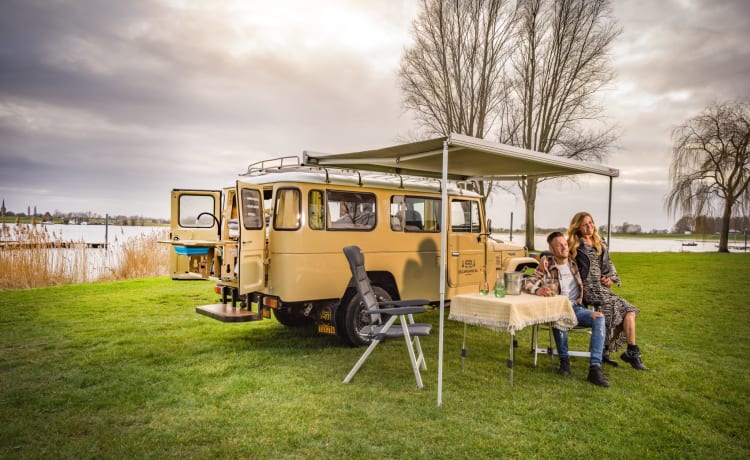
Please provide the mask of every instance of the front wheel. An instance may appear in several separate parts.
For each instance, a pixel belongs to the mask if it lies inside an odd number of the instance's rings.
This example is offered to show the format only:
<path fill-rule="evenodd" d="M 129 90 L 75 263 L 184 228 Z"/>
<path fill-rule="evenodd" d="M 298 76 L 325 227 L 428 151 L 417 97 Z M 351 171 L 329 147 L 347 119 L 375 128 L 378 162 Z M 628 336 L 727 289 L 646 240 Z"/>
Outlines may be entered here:
<path fill-rule="evenodd" d="M 370 340 L 368 328 L 371 323 L 371 316 L 366 312 L 364 301 L 358 293 L 350 298 L 345 307 L 344 322 L 344 330 L 342 336 L 347 343 L 354 347 L 369 345 Z M 389 301 L 393 300 L 386 290 L 378 286 L 373 286 L 372 289 L 378 301 Z"/>

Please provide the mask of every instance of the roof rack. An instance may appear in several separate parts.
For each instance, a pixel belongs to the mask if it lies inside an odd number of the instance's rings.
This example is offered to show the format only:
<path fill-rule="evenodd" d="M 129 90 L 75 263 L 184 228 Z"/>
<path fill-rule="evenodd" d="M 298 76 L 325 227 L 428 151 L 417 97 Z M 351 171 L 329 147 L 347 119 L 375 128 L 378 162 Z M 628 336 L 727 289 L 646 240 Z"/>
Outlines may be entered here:
<path fill-rule="evenodd" d="M 358 179 L 358 185 L 363 185 L 362 181 L 363 177 L 367 179 L 389 181 L 397 180 L 399 183 L 399 188 L 404 188 L 404 184 L 405 180 L 411 183 L 433 183 L 440 186 L 440 180 L 436 178 L 400 174 L 396 173 L 362 171 L 355 169 L 339 167 L 326 167 L 307 165 L 302 165 L 298 156 L 285 156 L 272 159 L 260 161 L 249 165 L 246 172 L 239 174 L 242 176 L 258 176 L 271 173 L 290 172 L 311 172 L 324 173 L 326 183 L 330 183 L 330 173 L 350 175 L 357 175 Z"/>
<path fill-rule="evenodd" d="M 243 176 L 254 176 L 271 172 L 300 168 L 301 166 L 300 160 L 298 156 L 285 156 L 253 163 L 249 165 L 246 172 L 239 174 Z"/>

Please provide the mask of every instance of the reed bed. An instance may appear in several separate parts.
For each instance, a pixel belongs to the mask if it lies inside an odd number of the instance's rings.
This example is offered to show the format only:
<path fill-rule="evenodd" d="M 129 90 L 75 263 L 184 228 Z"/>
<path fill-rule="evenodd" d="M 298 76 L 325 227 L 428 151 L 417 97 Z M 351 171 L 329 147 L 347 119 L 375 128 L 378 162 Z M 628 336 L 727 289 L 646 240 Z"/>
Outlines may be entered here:
<path fill-rule="evenodd" d="M 171 246 L 157 243 L 161 239 L 165 239 L 167 230 L 160 232 L 143 233 L 137 236 L 128 238 L 120 243 L 116 241 L 114 247 L 116 252 L 115 260 L 110 268 L 110 273 L 101 277 L 103 279 L 117 280 L 163 276 L 168 275 L 168 257 Z"/>
<path fill-rule="evenodd" d="M 158 240 L 164 238 L 166 231 L 143 233 L 138 236 L 122 239 L 115 238 L 108 248 L 92 248 L 84 241 L 65 240 L 62 235 L 50 230 L 45 225 L 19 224 L 10 226 L 3 223 L 0 227 L 0 290 L 24 289 L 60 285 L 84 283 L 107 280 L 117 280 L 144 277 L 163 276 L 168 273 L 168 246 L 159 244 Z"/>

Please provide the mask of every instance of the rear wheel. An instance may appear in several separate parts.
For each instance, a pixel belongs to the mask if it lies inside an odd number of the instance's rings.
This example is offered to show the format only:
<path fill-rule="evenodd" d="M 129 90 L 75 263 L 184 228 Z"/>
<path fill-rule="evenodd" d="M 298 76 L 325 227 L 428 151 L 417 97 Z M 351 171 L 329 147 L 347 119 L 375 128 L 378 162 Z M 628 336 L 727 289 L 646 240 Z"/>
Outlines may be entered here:
<path fill-rule="evenodd" d="M 366 313 L 364 301 L 360 295 L 357 294 L 350 298 L 345 307 L 343 339 L 350 345 L 355 347 L 368 345 L 371 341 L 368 335 L 368 326 L 371 324 L 370 315 Z M 372 289 L 378 301 L 389 301 L 393 300 L 386 290 L 378 286 L 373 286 Z"/>

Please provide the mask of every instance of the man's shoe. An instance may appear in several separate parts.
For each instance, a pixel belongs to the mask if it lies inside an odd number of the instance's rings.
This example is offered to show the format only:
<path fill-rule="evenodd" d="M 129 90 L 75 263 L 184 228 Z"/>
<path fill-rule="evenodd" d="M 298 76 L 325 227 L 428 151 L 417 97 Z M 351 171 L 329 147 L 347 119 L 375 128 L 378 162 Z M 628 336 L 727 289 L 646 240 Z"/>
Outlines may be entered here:
<path fill-rule="evenodd" d="M 602 362 L 609 365 L 616 367 L 620 364 L 616 361 L 611 359 L 608 351 L 604 351 L 602 357 Z"/>
<path fill-rule="evenodd" d="M 624 352 L 621 356 L 622 360 L 629 363 L 634 369 L 639 370 L 648 370 L 648 368 L 642 363 L 640 350 L 636 347 L 635 349 L 629 349 Z"/>
<path fill-rule="evenodd" d="M 560 367 L 558 371 L 559 374 L 563 376 L 569 376 L 570 374 L 570 359 L 568 358 L 561 358 L 560 361 Z"/>
<path fill-rule="evenodd" d="M 606 378 L 600 366 L 592 366 L 589 368 L 589 372 L 587 380 L 592 383 L 598 386 L 606 387 L 610 387 L 610 383 Z"/>

